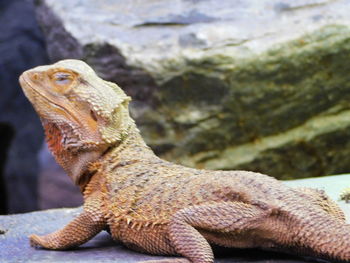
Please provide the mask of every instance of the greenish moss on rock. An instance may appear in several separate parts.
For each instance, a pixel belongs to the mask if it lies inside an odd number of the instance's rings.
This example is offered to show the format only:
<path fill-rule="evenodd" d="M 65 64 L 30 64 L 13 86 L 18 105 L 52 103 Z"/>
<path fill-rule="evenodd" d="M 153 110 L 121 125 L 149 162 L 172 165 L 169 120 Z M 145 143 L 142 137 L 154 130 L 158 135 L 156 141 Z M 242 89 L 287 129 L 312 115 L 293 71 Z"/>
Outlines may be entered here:
<path fill-rule="evenodd" d="M 244 169 L 262 172 L 280 178 L 298 178 L 346 172 L 350 171 L 350 164 L 346 158 L 350 153 L 348 129 L 350 125 L 349 111 L 350 87 L 349 77 L 350 67 L 350 19 L 343 11 L 350 6 L 347 0 L 321 2 L 302 0 L 283 5 L 277 0 L 249 0 L 242 4 L 230 1 L 222 1 L 220 6 L 213 0 L 195 2 L 182 0 L 176 9 L 168 9 L 173 1 L 167 0 L 137 3 L 126 13 L 122 5 L 113 5 L 108 1 L 87 1 L 77 11 L 74 5 L 79 0 L 63 1 L 46 0 L 37 5 L 39 20 L 43 26 L 48 39 L 48 48 L 52 58 L 80 57 L 92 65 L 102 77 L 119 83 L 134 100 L 131 106 L 131 112 L 148 144 L 164 158 L 197 168 L 220 169 Z M 76 21 L 84 13 L 84 26 Z M 86 15 L 99 9 L 99 15 Z M 93 33 L 83 28 L 95 28 Z M 64 49 L 66 41 L 69 48 Z M 75 51 L 71 40 L 75 43 Z M 61 34 L 54 34 L 55 30 Z"/>
<path fill-rule="evenodd" d="M 350 86 L 349 79 L 350 65 L 348 61 L 350 57 L 350 29 L 343 26 L 329 26 L 278 47 L 252 58 L 233 61 L 228 68 L 212 73 L 216 68 L 209 68 L 207 73 L 202 72 L 207 69 L 200 66 L 201 62 L 197 60 L 197 68 L 191 66 L 179 76 L 170 79 L 161 86 L 160 90 L 165 102 L 161 111 L 166 112 L 173 129 L 177 131 L 169 141 L 176 143 L 178 134 L 182 134 L 181 143 L 167 156 L 170 160 L 175 157 L 180 162 L 192 166 L 215 169 L 242 169 L 255 170 L 271 174 L 279 178 L 292 178 L 323 175 L 348 171 L 350 167 L 346 165 L 347 158 L 334 162 L 329 159 L 329 155 L 345 157 L 348 152 L 348 127 L 350 123 L 350 116 L 344 117 L 342 124 L 332 121 L 349 110 Z M 229 156 L 228 152 L 259 144 L 265 138 L 270 138 L 268 147 L 261 151 L 236 153 L 247 161 L 242 163 Z M 306 136 L 308 129 L 314 118 L 324 125 L 317 128 L 317 133 L 310 137 Z M 185 87 L 192 87 L 188 97 L 181 100 L 177 97 L 185 97 Z M 200 86 L 194 76 L 198 76 L 197 69 L 202 75 Z M 212 96 L 215 103 L 211 104 L 203 99 Z M 275 137 L 284 136 L 284 143 L 280 144 Z M 291 129 L 300 129 L 300 133 L 293 133 Z M 192 97 L 194 89 L 199 95 Z M 202 98 L 197 103 L 198 96 Z M 214 62 L 219 59 L 214 57 Z M 158 143 L 154 141 L 150 145 Z"/>

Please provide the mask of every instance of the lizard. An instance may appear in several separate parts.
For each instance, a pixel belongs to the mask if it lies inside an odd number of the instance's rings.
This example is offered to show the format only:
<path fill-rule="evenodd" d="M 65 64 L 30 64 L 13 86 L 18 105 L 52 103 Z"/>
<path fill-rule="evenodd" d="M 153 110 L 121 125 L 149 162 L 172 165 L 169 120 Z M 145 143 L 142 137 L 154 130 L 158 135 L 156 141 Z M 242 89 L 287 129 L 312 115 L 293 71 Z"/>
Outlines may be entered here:
<path fill-rule="evenodd" d="M 291 188 L 274 178 L 260 173 L 247 171 L 229 171 L 197 169 L 182 166 L 159 158 L 146 144 L 129 112 L 130 99 L 117 84 L 101 79 L 89 65 L 79 60 L 68 59 L 59 61 L 51 65 L 43 65 L 23 72 L 19 79 L 21 87 L 41 119 L 49 148 L 57 161 L 80 189 L 84 198 L 83 211 L 63 228 L 45 235 L 30 235 L 31 246 L 47 249 L 58 250 L 71 249 L 85 243 L 103 230 L 107 230 L 115 240 L 134 250 L 156 255 L 167 255 L 171 258 L 145 261 L 149 263 L 214 263 L 212 245 L 235 248 L 257 248 L 337 261 L 350 261 L 350 228 L 341 209 L 322 191 L 309 188 L 302 189 Z"/>

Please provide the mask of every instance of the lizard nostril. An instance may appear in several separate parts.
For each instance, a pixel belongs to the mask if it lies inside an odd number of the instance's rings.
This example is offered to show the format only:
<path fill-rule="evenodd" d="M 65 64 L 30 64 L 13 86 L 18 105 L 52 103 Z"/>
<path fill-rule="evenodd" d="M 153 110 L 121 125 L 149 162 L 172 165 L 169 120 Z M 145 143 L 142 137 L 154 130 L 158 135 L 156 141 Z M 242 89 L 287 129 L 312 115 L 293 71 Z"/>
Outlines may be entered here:
<path fill-rule="evenodd" d="M 37 73 L 33 73 L 32 75 L 32 79 L 35 81 L 39 80 L 39 74 Z"/>

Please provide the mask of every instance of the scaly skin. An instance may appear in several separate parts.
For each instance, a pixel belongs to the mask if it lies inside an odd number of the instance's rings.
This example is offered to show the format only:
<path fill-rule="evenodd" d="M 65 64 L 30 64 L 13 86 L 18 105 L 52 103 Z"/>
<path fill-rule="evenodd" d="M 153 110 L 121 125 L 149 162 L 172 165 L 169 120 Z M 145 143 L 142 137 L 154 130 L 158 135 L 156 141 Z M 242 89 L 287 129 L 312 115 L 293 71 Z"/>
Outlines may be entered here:
<path fill-rule="evenodd" d="M 75 183 L 80 186 L 85 199 L 83 213 L 62 229 L 44 236 L 32 235 L 30 239 L 33 246 L 59 250 L 75 247 L 85 243 L 103 229 L 109 229 L 113 238 L 136 250 L 156 255 L 176 255 L 181 257 L 166 260 L 148 261 L 160 263 L 210 263 L 214 260 L 210 244 L 228 247 L 269 249 L 339 261 L 350 261 L 350 227 L 345 222 L 344 215 L 340 208 L 321 191 L 309 189 L 292 189 L 272 178 L 261 174 L 244 171 L 218 171 L 198 170 L 184 167 L 159 159 L 144 142 L 128 112 L 129 99 L 117 85 L 100 79 L 89 66 L 83 62 L 75 60 L 64 60 L 52 65 L 38 67 L 25 72 L 19 77 L 22 88 L 41 118 L 46 134 L 48 144 L 55 157 Z"/>

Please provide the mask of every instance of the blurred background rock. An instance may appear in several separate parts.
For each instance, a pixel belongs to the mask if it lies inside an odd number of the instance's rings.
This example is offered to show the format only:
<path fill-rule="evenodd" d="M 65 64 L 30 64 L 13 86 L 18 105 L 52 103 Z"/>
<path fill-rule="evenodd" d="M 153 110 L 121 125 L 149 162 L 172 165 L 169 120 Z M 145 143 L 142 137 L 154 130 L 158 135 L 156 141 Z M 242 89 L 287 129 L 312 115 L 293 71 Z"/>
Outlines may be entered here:
<path fill-rule="evenodd" d="M 37 209 L 37 175 L 39 171 L 37 155 L 43 140 L 43 132 L 39 121 L 30 104 L 24 96 L 18 84 L 18 77 L 20 73 L 29 68 L 43 63 L 47 63 L 48 59 L 45 50 L 45 46 L 42 34 L 35 20 L 33 6 L 27 1 L 16 1 L 0 1 L 0 8 L 0 110 L 0 123 L 1 145 L 0 149 L 1 157 L 0 163 L 1 193 L 0 201 L 1 205 L 1 213 L 29 211 Z"/>
<path fill-rule="evenodd" d="M 95 68 L 101 77 L 118 83 L 133 99 L 131 112 L 148 144 L 163 158 L 193 167 L 212 169 L 246 169 L 268 174 L 280 179 L 311 177 L 349 172 L 350 83 L 349 79 L 350 39 L 350 2 L 346 0 L 248 0 L 244 1 L 186 0 L 101 1 L 85 0 L 36 0 L 35 11 L 46 42 L 34 20 L 33 6 L 29 0 L 2 2 L 0 16 L 2 29 L 0 46 L 1 92 L 0 109 L 1 141 L 2 187 L 7 186 L 7 194 L 0 199 L 7 198 L 7 211 L 14 212 L 43 208 L 78 205 L 81 201 L 80 196 L 43 146 L 40 155 L 40 167 L 38 153 L 42 143 L 42 131 L 37 118 L 18 86 L 17 77 L 20 72 L 33 66 L 66 58 L 83 59 Z"/>
<path fill-rule="evenodd" d="M 65 192 L 72 188 L 71 184 L 61 170 L 55 163 L 43 144 L 44 136 L 40 122 L 31 105 L 25 97 L 18 83 L 18 76 L 25 70 L 41 64 L 47 64 L 49 60 L 47 54 L 43 35 L 36 21 L 33 2 L 24 0 L 0 0 L 0 7 L 0 138 L 0 214 L 25 212 L 50 207 L 75 206 L 81 204 L 81 197 L 74 198 L 73 190 L 67 197 Z M 39 158 L 40 149 L 41 150 L 42 161 L 40 165 Z M 63 180 L 66 185 L 62 185 Z"/>

